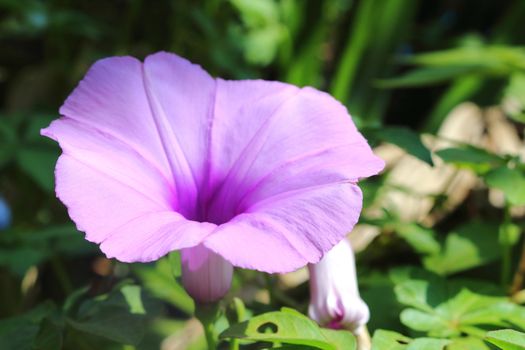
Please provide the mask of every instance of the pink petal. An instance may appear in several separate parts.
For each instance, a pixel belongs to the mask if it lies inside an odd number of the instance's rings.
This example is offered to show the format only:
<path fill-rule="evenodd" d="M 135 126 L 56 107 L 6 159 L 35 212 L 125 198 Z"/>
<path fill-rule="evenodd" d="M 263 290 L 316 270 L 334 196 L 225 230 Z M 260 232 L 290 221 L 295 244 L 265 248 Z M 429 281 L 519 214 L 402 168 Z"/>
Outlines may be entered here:
<path fill-rule="evenodd" d="M 61 112 L 65 117 L 52 123 L 42 134 L 58 141 L 63 151 L 56 168 L 56 194 L 68 208 L 69 214 L 79 229 L 86 232 L 86 239 L 101 244 L 101 248 L 108 257 L 115 257 L 122 261 L 152 261 L 174 250 L 198 245 L 216 226 L 187 220 L 181 213 L 195 213 L 195 199 L 192 203 L 182 202 L 192 193 L 185 185 L 194 181 L 187 163 L 184 169 L 185 157 L 169 158 L 165 142 L 177 138 L 174 134 L 164 134 L 172 129 L 163 125 L 161 131 L 156 123 L 165 123 L 164 116 L 153 114 L 150 99 L 157 101 L 153 91 L 147 93 L 143 81 L 143 67 L 139 61 L 127 56 L 102 60 L 94 64 L 83 80 L 61 108 Z M 213 80 L 199 68 L 182 59 L 178 59 L 179 68 L 183 73 L 181 79 L 191 80 L 191 68 L 196 75 L 203 74 L 213 85 Z M 182 158 L 181 165 L 172 165 Z M 193 106 L 195 100 L 186 102 Z M 186 97 L 193 93 L 188 90 Z"/>
<path fill-rule="evenodd" d="M 203 69 L 176 55 L 162 52 L 147 57 L 144 63 L 144 83 L 153 116 L 166 154 L 171 164 L 179 193 L 179 197 L 184 206 L 190 206 L 185 214 L 193 219 L 199 219 L 195 213 L 201 208 L 194 208 L 198 203 L 198 196 L 204 194 L 207 180 L 209 143 L 209 131 L 212 122 L 216 83 Z"/>
<path fill-rule="evenodd" d="M 117 57 L 101 60 L 95 63 L 75 90 L 69 97 L 60 110 L 61 114 L 96 129 L 128 144 L 138 153 L 147 159 L 167 177 L 175 182 L 179 206 L 178 210 L 189 218 L 195 219 L 198 190 L 203 180 L 208 146 L 208 124 L 211 117 L 215 82 L 208 74 L 199 67 L 175 55 L 161 52 L 148 57 L 143 64 L 132 57 Z"/>
<path fill-rule="evenodd" d="M 159 168 L 166 177 L 172 177 L 167 159 L 162 147 L 156 126 L 152 117 L 142 78 L 142 63 L 137 59 L 130 57 L 114 57 L 96 61 L 86 75 L 60 109 L 60 114 L 83 124 L 127 144 L 138 153 Z"/>
<path fill-rule="evenodd" d="M 59 159 L 56 170 L 56 189 L 57 195 L 68 208 L 69 215 L 77 225 L 78 229 L 86 232 L 86 239 L 96 243 L 101 243 L 101 249 L 109 257 L 114 257 L 123 262 L 156 260 L 171 251 L 197 245 L 214 229 L 216 225 L 189 221 L 174 211 L 161 205 L 141 192 L 125 184 L 125 180 L 121 181 L 107 174 L 102 169 L 89 166 L 67 154 L 63 154 Z"/>
<path fill-rule="evenodd" d="M 255 203 L 276 194 L 312 186 L 359 179 L 378 173 L 385 166 L 382 160 L 374 156 L 365 139 L 357 131 L 344 106 L 328 95 L 310 88 L 299 89 L 285 84 L 257 81 L 226 82 L 219 81 L 216 103 L 216 113 L 212 131 L 212 146 L 211 161 L 213 178 L 223 178 L 208 209 L 213 217 L 213 222 L 224 222 Z"/>
<path fill-rule="evenodd" d="M 131 262 L 140 261 L 145 262 L 157 260 L 172 251 L 193 247 L 200 244 L 206 236 L 210 234 L 217 226 L 209 223 L 203 223 L 187 220 L 179 214 L 172 211 L 166 212 L 157 212 L 143 215 L 127 223 L 109 235 L 102 243 L 100 247 L 106 254 L 109 258 L 114 257 L 123 262 Z"/>
<path fill-rule="evenodd" d="M 277 195 L 255 205 L 229 222 L 218 227 L 205 241 L 205 245 L 222 256 L 236 266 L 273 273 L 290 272 L 309 263 L 316 262 L 351 230 L 359 218 L 362 202 L 361 191 L 357 186 L 349 183 L 336 183 L 306 188 Z"/>

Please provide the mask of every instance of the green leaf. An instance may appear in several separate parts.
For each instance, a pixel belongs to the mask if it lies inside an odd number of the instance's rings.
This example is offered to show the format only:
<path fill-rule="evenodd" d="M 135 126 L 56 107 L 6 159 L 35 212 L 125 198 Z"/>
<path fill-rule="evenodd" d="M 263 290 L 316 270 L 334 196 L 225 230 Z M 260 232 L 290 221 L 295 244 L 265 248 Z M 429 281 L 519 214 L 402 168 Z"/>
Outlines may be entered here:
<path fill-rule="evenodd" d="M 41 323 L 39 331 L 33 343 L 32 350 L 54 350 L 62 348 L 63 338 L 62 331 L 62 327 L 49 318 L 44 318 Z"/>
<path fill-rule="evenodd" d="M 465 146 L 454 148 L 448 148 L 437 151 L 436 153 L 444 162 L 453 164 L 459 167 L 471 170 L 479 174 L 482 174 L 497 166 L 505 164 L 505 159 L 502 158 L 483 149 L 468 145 L 463 145 Z"/>
<path fill-rule="evenodd" d="M 485 175 L 485 180 L 488 186 L 503 191 L 508 202 L 514 205 L 525 205 L 525 174 L 521 171 L 517 169 L 511 169 L 507 167 L 500 167 L 491 171 Z"/>
<path fill-rule="evenodd" d="M 15 249 L 11 248 L 0 248 L 0 266 L 6 266 L 12 271 L 18 275 L 23 276 L 27 270 L 29 268 L 40 263 L 45 260 L 48 256 L 47 252 L 41 250 L 36 247 L 26 247 L 20 246 Z"/>
<path fill-rule="evenodd" d="M 372 350 L 443 350 L 451 341 L 446 339 L 422 338 L 412 339 L 395 332 L 383 330 L 379 330 L 375 331 L 372 341 Z"/>
<path fill-rule="evenodd" d="M 459 338 L 453 338 L 450 344 L 446 348 L 446 350 L 492 350 L 493 348 L 491 347 L 481 339 L 474 337 L 463 337 Z"/>
<path fill-rule="evenodd" d="M 413 341 L 407 346 L 406 350 L 443 350 L 451 341 L 447 339 L 422 338 L 418 338 Z"/>
<path fill-rule="evenodd" d="M 438 254 L 441 248 L 439 242 L 436 240 L 434 231 L 431 229 L 423 227 L 414 223 L 400 223 L 395 226 L 396 233 L 400 236 L 409 244 L 414 248 L 416 252 L 424 254 Z"/>
<path fill-rule="evenodd" d="M 288 32 L 286 27 L 281 24 L 278 4 L 274 1 L 256 0 L 229 0 L 233 6 L 240 14 L 244 24 L 244 30 L 239 38 L 243 43 L 242 47 L 246 60 L 254 64 L 263 65 L 269 64 L 273 60 L 277 53 L 280 44 L 286 37 Z M 240 28 L 235 28 L 240 32 Z"/>
<path fill-rule="evenodd" d="M 20 168 L 26 173 L 43 189 L 49 192 L 53 192 L 54 188 L 54 169 L 59 153 L 57 149 L 40 146 L 36 147 L 32 147 L 26 146 L 17 153 L 16 159 Z"/>
<path fill-rule="evenodd" d="M 77 230 L 73 224 L 65 224 L 61 225 L 55 225 L 32 231 L 27 231 L 19 232 L 16 238 L 20 241 L 22 245 L 36 247 L 40 250 L 46 250 L 50 252 L 62 254 L 69 256 L 76 256 L 83 255 L 95 252 L 97 249 L 96 245 L 89 242 L 84 239 L 84 235 Z"/>
<path fill-rule="evenodd" d="M 294 310 L 284 308 L 278 312 L 271 312 L 256 316 L 247 321 L 233 325 L 220 335 L 220 339 L 233 338 L 264 342 L 276 342 L 297 345 L 304 345 L 326 350 L 349 350 L 357 348 L 354 336 L 349 331 L 338 331 L 321 329 L 315 322 Z"/>
<path fill-rule="evenodd" d="M 499 240 L 498 236 L 499 228 L 495 223 L 489 222 L 472 221 L 457 228 L 448 234 L 441 252 L 437 254 L 430 255 L 423 259 L 424 265 L 429 270 L 439 274 L 446 275 L 466 270 L 486 264 L 498 259 L 502 252 L 497 248 L 499 245 Z"/>
<path fill-rule="evenodd" d="M 0 168 L 6 164 L 13 158 L 16 153 L 17 145 L 17 139 L 16 130 L 15 126 L 8 122 L 0 123 Z M 2 115 L 1 118 L 7 118 Z"/>
<path fill-rule="evenodd" d="M 511 77 L 508 85 L 504 92 L 503 107 L 509 116 L 516 121 L 523 123 L 525 123 L 525 74 L 522 72 L 515 72 Z"/>
<path fill-rule="evenodd" d="M 140 264 L 133 265 L 133 270 L 142 282 L 145 287 L 152 295 L 173 305 L 189 315 L 193 314 L 194 306 L 193 299 L 189 296 L 181 285 L 177 281 L 174 276 L 177 272 L 176 264 L 173 264 L 174 260 L 178 261 L 176 256 L 170 255 L 170 257 L 159 260 L 155 265 L 155 266 Z"/>
<path fill-rule="evenodd" d="M 68 319 L 66 323 L 77 330 L 90 334 L 106 338 L 124 344 L 137 345 L 141 340 L 144 334 L 144 330 L 145 326 L 143 317 L 131 314 L 122 308 L 118 307 L 107 307 L 100 310 L 95 314 L 83 320 L 78 320 Z"/>
<path fill-rule="evenodd" d="M 35 307 L 30 311 L 24 314 L 17 316 L 0 320 L 0 349 L 27 350 L 31 350 L 35 338 L 39 332 L 41 321 L 45 318 L 53 313 L 56 309 L 55 305 L 50 302 L 45 302 Z"/>
<path fill-rule="evenodd" d="M 487 46 L 480 43 L 476 43 L 460 48 L 411 56 L 407 62 L 421 66 L 400 77 L 379 82 L 380 87 L 411 87 L 429 85 L 445 82 L 449 80 L 457 80 L 462 79 L 462 83 L 454 87 L 454 94 L 465 91 L 469 94 L 478 89 L 483 79 L 509 75 L 516 71 L 523 71 L 524 67 L 525 51 L 521 48 L 516 48 L 499 46 Z M 453 95 L 449 94 L 446 98 L 451 99 Z"/>
<path fill-rule="evenodd" d="M 520 47 L 498 46 L 490 46 L 479 43 L 471 43 L 469 46 L 417 55 L 410 58 L 408 62 L 428 67 L 476 67 L 488 74 L 493 73 L 507 73 L 512 71 L 517 68 L 521 70 L 525 68 L 524 64 L 525 58 L 525 50 Z"/>
<path fill-rule="evenodd" d="M 429 303 L 429 299 L 434 298 L 436 292 L 439 293 L 439 291 L 435 289 L 430 289 L 430 284 L 428 281 L 416 280 L 411 280 L 398 284 L 395 288 L 395 292 L 397 300 L 401 303 L 405 305 L 412 306 L 418 309 L 429 312 L 433 312 L 433 307 Z M 437 294 L 438 298 L 442 296 L 439 294 Z"/>
<path fill-rule="evenodd" d="M 85 301 L 80 305 L 76 314 L 71 316 L 67 319 L 67 324 L 71 327 L 79 331 L 89 334 L 105 338 L 123 344 L 137 345 L 142 339 L 146 328 L 143 302 L 137 300 L 140 296 L 140 290 L 131 285 L 124 284 L 119 288 L 117 288 L 107 295 L 103 295 L 93 299 L 89 299 Z"/>
<path fill-rule="evenodd" d="M 486 335 L 486 340 L 504 350 L 525 350 L 525 333 L 519 332 L 515 330 L 509 329 L 502 329 L 504 330 L 489 331 Z"/>
<path fill-rule="evenodd" d="M 364 129 L 363 131 L 367 136 L 391 143 L 401 148 L 410 154 L 430 165 L 433 165 L 431 154 L 422 142 L 419 135 L 415 132 L 407 128 L 401 127 L 384 127 L 380 129 Z"/>
<path fill-rule="evenodd" d="M 375 331 L 372 340 L 372 350 L 402 350 L 406 349 L 406 345 L 410 343 L 411 339 L 398 333 L 392 331 L 382 330 L 380 329 Z"/>
<path fill-rule="evenodd" d="M 379 88 L 402 88 L 426 86 L 443 83 L 456 78 L 471 74 L 479 73 L 479 67 L 469 66 L 453 66 L 449 67 L 442 67 L 420 68 L 415 69 L 399 77 L 377 81 L 376 84 Z"/>
<path fill-rule="evenodd" d="M 129 311 L 133 314 L 145 314 L 146 312 L 144 306 L 142 302 L 141 293 L 141 287 L 136 285 L 126 285 L 121 288 L 121 291 L 126 301 L 129 306 Z"/>
<path fill-rule="evenodd" d="M 401 322 L 412 329 L 418 331 L 426 332 L 430 333 L 434 330 L 439 329 L 447 329 L 447 321 L 435 313 L 434 311 L 430 312 L 426 312 L 410 308 L 402 311 L 400 315 Z"/>
<path fill-rule="evenodd" d="M 96 252 L 96 246 L 84 239 L 83 234 L 79 233 L 72 224 L 67 224 L 63 225 L 55 225 L 40 229 L 24 231 L 20 230 L 9 230 L 4 232 L 0 237 L 0 255 L 0 265 L 7 266 L 10 270 L 19 275 L 23 275 L 29 267 L 40 264 L 48 259 L 55 254 L 78 257 L 78 256 Z"/>
<path fill-rule="evenodd" d="M 173 277 L 177 278 L 181 276 L 182 272 L 180 253 L 176 251 L 169 253 L 168 260 L 170 264 L 173 276 Z"/>
<path fill-rule="evenodd" d="M 432 111 L 424 122 L 423 131 L 433 133 L 437 133 L 441 125 L 452 110 L 464 102 L 469 100 L 484 86 L 484 78 L 476 75 L 468 75 L 454 80 L 446 90 L 439 98 Z"/>
<path fill-rule="evenodd" d="M 499 232 L 499 241 L 501 245 L 506 246 L 510 246 L 514 245 L 518 243 L 521 236 L 522 230 L 520 226 L 512 222 L 504 222 L 500 225 Z"/>
<path fill-rule="evenodd" d="M 401 316 L 402 323 L 415 330 L 424 332 L 433 337 L 457 337 L 464 333 L 469 334 L 476 334 L 483 333 L 483 327 L 490 326 L 502 327 L 508 324 L 513 324 L 519 327 L 525 327 L 525 308 L 510 302 L 507 297 L 477 294 L 471 291 L 490 293 L 494 292 L 491 285 L 474 281 L 461 279 L 453 280 L 446 280 L 435 275 L 431 278 L 423 279 L 414 275 L 407 280 L 399 282 L 395 289 L 396 295 L 399 302 L 411 307 L 402 311 Z"/>

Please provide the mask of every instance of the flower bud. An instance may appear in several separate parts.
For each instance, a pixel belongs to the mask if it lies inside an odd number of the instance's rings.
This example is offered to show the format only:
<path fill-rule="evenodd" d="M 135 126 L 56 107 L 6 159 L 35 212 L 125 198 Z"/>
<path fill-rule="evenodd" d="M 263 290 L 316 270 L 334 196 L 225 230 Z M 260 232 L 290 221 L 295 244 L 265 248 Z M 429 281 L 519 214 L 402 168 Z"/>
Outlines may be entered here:
<path fill-rule="evenodd" d="M 188 294 L 198 303 L 211 303 L 219 300 L 229 291 L 231 283 L 233 271 L 233 265 L 220 256 L 202 245 L 199 245 L 194 247 L 181 250 L 182 280 L 183 285 Z"/>
<path fill-rule="evenodd" d="M 310 275 L 310 291 L 311 295 L 309 309 L 309 316 L 321 325 L 329 328 L 338 329 L 342 328 L 350 330 L 357 334 L 368 321 L 369 317 L 369 311 L 368 307 L 360 297 L 358 289 L 355 267 L 354 253 L 347 239 L 344 239 L 335 246 L 316 264 L 309 264 L 308 267 Z"/>

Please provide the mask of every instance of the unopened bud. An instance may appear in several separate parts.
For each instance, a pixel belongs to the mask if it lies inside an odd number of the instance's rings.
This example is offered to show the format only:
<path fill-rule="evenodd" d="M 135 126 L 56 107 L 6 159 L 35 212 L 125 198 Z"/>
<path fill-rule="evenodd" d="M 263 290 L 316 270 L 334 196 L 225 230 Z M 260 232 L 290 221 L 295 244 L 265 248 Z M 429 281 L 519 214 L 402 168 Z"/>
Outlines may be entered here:
<path fill-rule="evenodd" d="M 182 280 L 183 286 L 190 296 L 198 303 L 211 303 L 220 300 L 230 289 L 233 272 L 233 265 L 223 258 L 202 245 L 199 245 L 194 247 L 181 250 Z"/>
<path fill-rule="evenodd" d="M 345 239 L 331 249 L 317 264 L 309 264 L 308 267 L 310 275 L 310 291 L 311 295 L 309 309 L 309 316 L 322 326 L 336 329 L 341 328 L 348 329 L 356 333 L 368 322 L 369 316 L 369 309 L 359 295 L 355 266 L 354 253 L 347 239 Z"/>

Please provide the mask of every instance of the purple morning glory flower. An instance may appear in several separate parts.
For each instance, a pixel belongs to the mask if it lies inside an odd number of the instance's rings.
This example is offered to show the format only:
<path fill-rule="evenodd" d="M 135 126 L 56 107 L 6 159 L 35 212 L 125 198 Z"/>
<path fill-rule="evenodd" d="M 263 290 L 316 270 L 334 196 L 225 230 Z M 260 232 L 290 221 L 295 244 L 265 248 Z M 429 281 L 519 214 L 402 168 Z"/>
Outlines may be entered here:
<path fill-rule="evenodd" d="M 174 250 L 182 250 L 183 257 L 199 271 L 217 256 L 236 266 L 270 272 L 286 272 L 317 261 L 350 231 L 358 219 L 362 204 L 362 194 L 356 183 L 361 178 L 377 174 L 383 167 L 383 161 L 374 155 L 366 141 L 356 129 L 344 106 L 328 95 L 312 88 L 298 88 L 288 84 L 258 80 L 231 81 L 213 78 L 198 66 L 173 54 L 161 52 L 147 57 L 143 63 L 133 57 L 113 57 L 97 61 L 60 109 L 61 117 L 41 133 L 59 142 L 63 152 L 56 165 L 56 194 L 67 207 L 70 216 L 89 241 L 99 243 L 104 254 L 124 262 L 145 262 L 155 260 Z"/>

